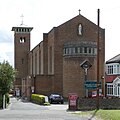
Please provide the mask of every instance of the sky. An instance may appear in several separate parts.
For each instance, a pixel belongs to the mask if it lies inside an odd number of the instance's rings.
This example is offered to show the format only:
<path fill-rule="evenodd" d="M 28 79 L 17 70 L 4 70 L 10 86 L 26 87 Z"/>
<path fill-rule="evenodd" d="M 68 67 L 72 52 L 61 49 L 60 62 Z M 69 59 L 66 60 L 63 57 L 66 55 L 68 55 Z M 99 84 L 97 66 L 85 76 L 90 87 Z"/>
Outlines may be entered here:
<path fill-rule="evenodd" d="M 120 24 L 120 0 L 0 0 L 0 62 L 7 61 L 12 65 L 14 65 L 14 35 L 13 31 L 11 31 L 12 27 L 15 27 L 20 25 L 22 21 L 22 19 L 21 15 L 23 14 L 23 23 L 28 26 L 34 28 L 31 33 L 31 49 L 32 49 L 39 43 L 43 40 L 43 33 L 47 33 L 54 27 L 56 27 L 65 22 L 73 18 L 79 14 L 79 9 L 81 10 L 81 14 L 88 19 L 96 24 L 97 24 L 97 10 L 100 9 L 100 27 L 101 27 L 106 30 L 105 31 L 105 61 L 106 61 L 119 54 L 120 54 L 119 40 L 120 40 L 119 34 Z"/>

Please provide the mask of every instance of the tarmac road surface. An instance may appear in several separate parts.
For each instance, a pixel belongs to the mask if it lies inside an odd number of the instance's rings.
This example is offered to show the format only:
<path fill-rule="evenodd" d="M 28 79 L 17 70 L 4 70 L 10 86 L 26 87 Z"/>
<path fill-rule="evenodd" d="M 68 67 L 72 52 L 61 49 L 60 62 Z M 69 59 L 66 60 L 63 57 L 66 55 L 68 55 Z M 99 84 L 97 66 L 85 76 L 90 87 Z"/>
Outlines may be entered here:
<path fill-rule="evenodd" d="M 13 97 L 13 98 L 10 99 L 10 104 L 7 109 L 1 110 L 0 111 L 0 120 L 94 120 L 92 119 L 86 118 L 82 116 L 73 114 L 71 112 L 67 111 L 68 107 L 68 104 L 62 104 L 64 105 L 58 104 L 53 104 L 49 106 L 45 106 L 39 105 L 29 102 L 22 102 L 21 100 L 17 100 L 17 99 Z"/>

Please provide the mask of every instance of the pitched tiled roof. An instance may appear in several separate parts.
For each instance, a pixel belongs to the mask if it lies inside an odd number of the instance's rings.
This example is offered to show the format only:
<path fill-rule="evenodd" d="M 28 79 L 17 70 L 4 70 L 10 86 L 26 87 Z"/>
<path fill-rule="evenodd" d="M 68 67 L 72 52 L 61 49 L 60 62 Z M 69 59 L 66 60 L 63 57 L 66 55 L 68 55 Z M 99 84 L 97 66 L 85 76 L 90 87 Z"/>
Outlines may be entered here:
<path fill-rule="evenodd" d="M 120 63 L 120 54 L 119 54 L 114 57 L 107 61 L 106 60 L 106 64 L 113 63 Z"/>
<path fill-rule="evenodd" d="M 107 83 L 108 82 L 113 82 L 114 81 L 116 77 L 119 77 L 116 75 L 106 75 L 105 79 Z"/>

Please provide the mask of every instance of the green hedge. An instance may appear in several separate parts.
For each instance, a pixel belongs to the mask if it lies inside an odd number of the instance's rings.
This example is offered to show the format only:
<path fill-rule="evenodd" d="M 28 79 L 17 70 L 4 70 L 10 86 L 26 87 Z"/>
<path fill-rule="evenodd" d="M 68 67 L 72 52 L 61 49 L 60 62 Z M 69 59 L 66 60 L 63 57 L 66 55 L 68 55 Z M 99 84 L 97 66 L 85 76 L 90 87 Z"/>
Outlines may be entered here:
<path fill-rule="evenodd" d="M 32 94 L 31 97 L 31 101 L 38 104 L 44 105 L 45 103 L 45 96 L 44 95 L 36 94 Z"/>

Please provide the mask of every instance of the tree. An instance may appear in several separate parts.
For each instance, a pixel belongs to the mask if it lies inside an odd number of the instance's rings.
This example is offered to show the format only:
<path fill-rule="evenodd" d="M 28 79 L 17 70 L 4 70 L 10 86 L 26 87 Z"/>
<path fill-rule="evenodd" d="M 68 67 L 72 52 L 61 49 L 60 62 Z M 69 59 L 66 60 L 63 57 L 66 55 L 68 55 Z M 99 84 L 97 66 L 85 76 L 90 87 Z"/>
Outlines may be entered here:
<path fill-rule="evenodd" d="M 10 64 L 6 61 L 2 62 L 4 63 L 0 63 L 0 92 L 2 95 L 7 94 L 10 90 L 12 86 L 15 76 L 16 72 Z"/>
<path fill-rule="evenodd" d="M 0 63 L 0 108 L 3 108 L 3 95 L 7 96 L 5 98 L 5 102 L 4 100 L 5 106 L 7 102 L 8 103 L 9 102 L 9 98 L 7 92 L 8 94 L 12 86 L 15 76 L 16 72 L 10 64 L 6 61 L 2 62 L 4 63 Z"/>

